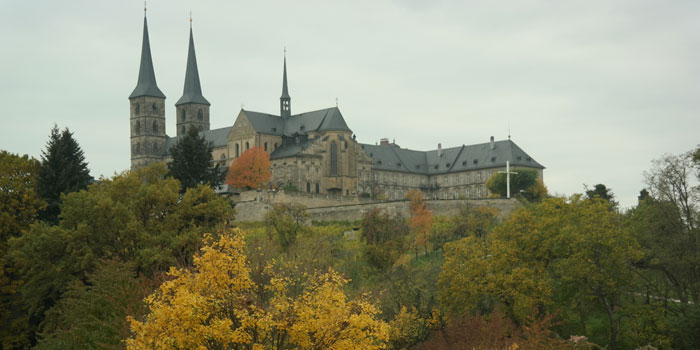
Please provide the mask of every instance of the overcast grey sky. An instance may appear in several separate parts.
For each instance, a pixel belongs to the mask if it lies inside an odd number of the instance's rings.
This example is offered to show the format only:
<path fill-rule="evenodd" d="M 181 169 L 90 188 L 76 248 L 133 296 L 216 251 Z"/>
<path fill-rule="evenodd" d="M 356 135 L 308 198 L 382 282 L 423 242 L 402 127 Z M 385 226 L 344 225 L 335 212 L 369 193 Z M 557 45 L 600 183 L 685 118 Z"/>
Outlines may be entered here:
<path fill-rule="evenodd" d="M 287 46 L 288 74 L 293 113 L 333 106 L 337 97 L 341 111 L 360 142 L 373 143 L 386 136 L 403 147 L 424 150 L 486 142 L 492 134 L 497 139 L 507 139 L 509 123 L 513 140 L 545 167 L 545 182 L 551 192 L 567 195 L 583 191 L 583 184 L 603 183 L 612 188 L 624 207 L 634 205 L 650 162 L 665 153 L 682 153 L 700 144 L 700 1 L 515 1 L 493 2 L 449 1 L 200 1 L 150 0 L 148 6 L 150 41 L 158 85 L 167 97 L 167 132 L 174 135 L 174 104 L 182 94 L 187 49 L 189 10 L 192 14 L 197 57 L 204 96 L 212 103 L 212 129 L 232 125 L 240 108 L 277 113 L 280 95 L 283 47 Z M 36 1 L 4 1 L 0 3 L 0 99 L 3 108 L 0 149 L 39 157 L 54 123 L 70 129 L 84 150 L 93 176 L 109 176 L 129 168 L 129 96 L 137 81 L 142 34 L 143 6 L 142 1 Z"/>

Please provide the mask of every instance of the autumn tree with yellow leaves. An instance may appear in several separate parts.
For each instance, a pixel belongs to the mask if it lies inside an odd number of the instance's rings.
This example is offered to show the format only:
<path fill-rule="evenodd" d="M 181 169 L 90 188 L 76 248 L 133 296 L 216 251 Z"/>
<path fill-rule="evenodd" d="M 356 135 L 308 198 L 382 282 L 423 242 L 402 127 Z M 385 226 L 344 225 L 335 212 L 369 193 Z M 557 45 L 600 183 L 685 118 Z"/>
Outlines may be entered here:
<path fill-rule="evenodd" d="M 194 260 L 194 268 L 190 270 L 172 268 L 169 274 L 172 279 L 162 284 L 158 290 L 146 299 L 150 311 L 143 320 L 130 319 L 133 336 L 126 341 L 127 349 L 328 349 L 336 350 L 363 349 L 383 349 L 388 339 L 388 325 L 377 317 L 379 310 L 362 298 L 349 300 L 343 291 L 346 280 L 332 270 L 311 276 L 299 295 L 291 290 L 289 278 L 271 271 L 270 283 L 264 287 L 271 292 L 271 300 L 257 300 L 255 296 L 256 285 L 251 278 L 244 251 L 244 244 L 241 233 L 237 229 L 230 232 L 221 232 L 218 239 L 208 236 L 208 242 Z"/>

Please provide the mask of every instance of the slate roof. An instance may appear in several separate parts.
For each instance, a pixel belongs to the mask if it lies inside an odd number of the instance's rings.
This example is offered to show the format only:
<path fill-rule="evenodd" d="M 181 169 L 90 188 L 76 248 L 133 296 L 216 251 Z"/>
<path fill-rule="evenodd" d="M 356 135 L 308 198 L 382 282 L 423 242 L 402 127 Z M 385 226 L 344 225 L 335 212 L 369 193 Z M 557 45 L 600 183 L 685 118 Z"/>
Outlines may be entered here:
<path fill-rule="evenodd" d="M 511 140 L 503 140 L 494 142 L 494 149 L 492 150 L 489 143 L 476 144 L 442 149 L 442 155 L 438 157 L 438 150 L 418 151 L 401 148 L 397 144 L 382 145 L 361 144 L 366 154 L 373 158 L 373 169 L 406 172 L 428 175 L 448 173 L 469 170 L 474 170 L 505 166 L 506 161 L 510 161 L 510 165 L 545 169 L 542 165 L 533 159 Z"/>
<path fill-rule="evenodd" d="M 228 135 L 232 127 L 225 127 L 221 128 L 207 131 L 200 131 L 198 136 L 204 136 L 205 140 L 211 143 L 214 148 L 223 147 L 227 146 L 228 142 Z M 170 149 L 185 135 L 180 135 L 182 136 L 170 137 L 166 139 L 165 147 L 166 155 L 168 155 Z"/>
<path fill-rule="evenodd" d="M 304 138 L 298 144 L 294 143 L 290 143 L 277 148 L 270 155 L 270 159 L 276 159 L 288 157 L 297 155 L 311 146 L 319 138 L 308 139 Z"/>
<path fill-rule="evenodd" d="M 312 131 L 320 132 L 325 131 L 344 131 L 351 132 L 338 108 L 334 107 L 325 109 L 293 115 L 287 118 L 282 118 L 276 115 L 244 110 L 245 114 L 248 118 L 256 132 L 269 135 L 286 136 L 302 135 Z"/>
<path fill-rule="evenodd" d="M 146 16 L 144 16 L 144 25 L 141 58 L 137 85 L 129 97 L 129 99 L 145 96 L 157 97 L 165 99 L 165 96 L 157 86 L 151 55 Z"/>
<path fill-rule="evenodd" d="M 189 45 L 185 79 L 182 97 L 177 101 L 176 106 L 189 103 L 193 103 L 209 105 L 211 104 L 203 97 L 201 87 L 198 71 L 196 56 L 193 38 L 192 28 L 190 27 Z"/>

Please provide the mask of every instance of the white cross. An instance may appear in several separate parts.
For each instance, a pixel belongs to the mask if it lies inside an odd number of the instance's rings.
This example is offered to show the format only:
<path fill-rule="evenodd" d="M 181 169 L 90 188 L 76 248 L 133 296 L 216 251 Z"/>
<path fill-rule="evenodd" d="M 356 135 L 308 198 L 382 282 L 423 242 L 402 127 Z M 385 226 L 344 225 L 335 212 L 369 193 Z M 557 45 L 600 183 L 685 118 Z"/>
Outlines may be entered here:
<path fill-rule="evenodd" d="M 500 171 L 497 173 L 501 173 L 506 174 L 507 182 L 507 198 L 510 199 L 510 175 L 513 174 L 519 174 L 516 172 L 511 172 L 510 169 L 509 165 L 509 161 L 506 161 L 506 171 Z"/>

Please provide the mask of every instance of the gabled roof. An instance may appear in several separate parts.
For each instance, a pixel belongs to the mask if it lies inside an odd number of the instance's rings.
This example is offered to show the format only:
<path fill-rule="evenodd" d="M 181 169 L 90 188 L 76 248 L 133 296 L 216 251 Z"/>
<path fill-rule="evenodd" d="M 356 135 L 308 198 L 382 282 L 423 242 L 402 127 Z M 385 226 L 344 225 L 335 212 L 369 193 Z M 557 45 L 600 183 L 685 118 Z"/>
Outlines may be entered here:
<path fill-rule="evenodd" d="M 291 116 L 285 119 L 275 115 L 244 110 L 243 111 L 248 118 L 256 132 L 269 135 L 288 136 L 292 136 L 300 134 L 305 134 L 312 131 L 318 132 L 327 131 L 344 131 L 351 132 L 338 108 L 334 107 L 315 111 L 303 113 Z"/>
<path fill-rule="evenodd" d="M 138 97 L 147 96 L 156 97 L 165 99 L 165 96 L 158 87 L 156 81 L 151 55 L 149 38 L 146 18 L 144 15 L 144 25 L 141 58 L 137 85 L 128 98 L 131 99 Z"/>
<path fill-rule="evenodd" d="M 494 149 L 490 148 L 490 143 L 477 144 L 443 149 L 438 156 L 438 150 L 420 151 L 405 149 L 393 144 L 383 146 L 379 145 L 361 144 L 366 154 L 373 158 L 373 168 L 380 170 L 407 172 L 429 175 L 497 167 L 503 167 L 508 160 L 512 166 L 521 166 L 544 169 L 542 165 L 533 159 L 511 140 L 503 140 L 494 142 Z"/>
<path fill-rule="evenodd" d="M 227 146 L 228 142 L 228 135 L 232 127 L 226 127 L 212 130 L 202 131 L 199 132 L 199 136 L 203 136 L 207 142 L 209 142 L 214 148 L 223 147 Z M 166 138 L 165 149 L 166 155 L 169 154 L 169 150 L 185 135 L 179 136 Z"/>
<path fill-rule="evenodd" d="M 183 96 L 177 101 L 176 105 L 191 103 L 210 105 L 210 103 L 203 97 L 201 87 L 198 71 L 196 56 L 193 38 L 192 28 L 190 26 L 189 47 L 184 86 L 183 91 Z"/>
<path fill-rule="evenodd" d="M 318 138 L 307 139 L 305 138 L 298 143 L 290 143 L 277 148 L 270 155 L 270 159 L 276 159 L 288 157 L 297 155 L 311 146 Z"/>

